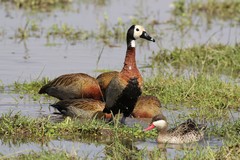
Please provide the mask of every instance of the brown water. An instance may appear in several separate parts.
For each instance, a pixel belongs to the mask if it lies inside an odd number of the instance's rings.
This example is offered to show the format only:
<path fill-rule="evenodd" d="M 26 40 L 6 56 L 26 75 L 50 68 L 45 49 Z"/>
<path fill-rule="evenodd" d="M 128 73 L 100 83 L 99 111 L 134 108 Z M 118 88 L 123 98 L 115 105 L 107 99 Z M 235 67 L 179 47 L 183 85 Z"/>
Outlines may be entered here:
<path fill-rule="evenodd" d="M 126 48 L 125 42 L 111 42 L 119 47 L 111 48 L 101 42 L 92 39 L 79 42 L 73 45 L 63 40 L 57 39 L 53 42 L 61 44 L 59 45 L 50 47 L 46 45 L 47 41 L 45 37 L 35 38 L 30 38 L 25 41 L 21 41 L 12 39 L 18 27 L 22 27 L 26 24 L 27 20 L 35 20 L 44 28 L 48 28 L 54 24 L 62 24 L 67 23 L 74 27 L 80 28 L 90 31 L 95 31 L 99 29 L 99 23 L 104 21 L 104 16 L 108 16 L 108 23 L 110 26 L 117 23 L 119 17 L 125 23 L 130 25 L 133 17 L 148 15 L 147 21 L 156 20 L 162 24 L 155 26 L 158 34 L 152 36 L 156 38 L 156 43 L 152 43 L 144 42 L 142 47 L 137 47 L 137 62 L 144 77 L 154 75 L 150 69 L 142 68 L 148 64 L 148 59 L 152 52 L 157 52 L 160 48 L 171 49 L 177 46 L 183 47 L 210 42 L 220 42 L 226 44 L 233 44 L 239 41 L 237 37 L 239 36 L 240 28 L 237 24 L 231 28 L 227 22 L 214 21 L 211 29 L 207 30 L 205 25 L 200 23 L 198 30 L 191 28 L 184 34 L 180 33 L 174 26 L 165 23 L 172 18 L 170 12 L 172 0 L 168 1 L 154 0 L 143 1 L 133 0 L 130 1 L 126 0 L 119 1 L 109 0 L 107 5 L 102 6 L 98 6 L 87 3 L 73 3 L 73 11 L 63 12 L 58 10 L 48 13 L 31 13 L 26 11 L 13 8 L 11 5 L 7 7 L 0 4 L 0 33 L 5 33 L 0 35 L 0 80 L 6 85 L 18 81 L 22 82 L 26 80 L 29 81 L 44 77 L 54 78 L 62 74 L 76 72 L 84 72 L 93 76 L 97 76 L 96 70 L 101 69 L 116 70 L 120 70 L 122 66 Z M 105 145 L 101 144 L 81 142 L 73 142 L 65 140 L 53 140 L 46 144 L 38 144 L 31 142 L 25 142 L 17 144 L 11 142 L 5 143 L 1 139 L 0 152 L 6 156 L 15 154 L 28 152 L 32 150 L 39 151 L 46 149 L 54 149 L 65 150 L 69 152 L 74 152 L 83 157 L 88 154 L 90 159 L 96 156 L 103 157 Z M 54 110 L 49 107 L 48 103 L 36 102 L 28 98 L 20 99 L 18 94 L 11 94 L 6 92 L 0 94 L 0 114 L 7 113 L 12 110 L 14 113 L 21 112 L 21 114 L 33 117 L 39 117 L 53 115 Z M 145 142 L 136 142 L 135 144 L 138 149 L 147 147 L 150 150 L 157 146 L 156 140 L 149 140 Z M 222 146 L 222 141 L 216 138 L 210 138 L 198 143 L 204 146 L 209 143 L 212 146 Z M 169 118 L 171 123 L 178 116 L 179 111 L 174 112 L 165 109 L 164 112 Z M 127 122 L 130 127 L 135 123 L 140 123 L 145 127 L 148 122 L 141 122 L 138 120 L 128 119 Z M 174 156 L 178 151 L 173 147 L 168 147 L 167 152 L 170 158 Z M 103 47 L 104 48 L 99 63 L 97 63 L 97 59 Z M 239 117 L 239 113 L 235 113 L 235 117 Z M 141 25 L 144 25 L 144 20 Z"/>

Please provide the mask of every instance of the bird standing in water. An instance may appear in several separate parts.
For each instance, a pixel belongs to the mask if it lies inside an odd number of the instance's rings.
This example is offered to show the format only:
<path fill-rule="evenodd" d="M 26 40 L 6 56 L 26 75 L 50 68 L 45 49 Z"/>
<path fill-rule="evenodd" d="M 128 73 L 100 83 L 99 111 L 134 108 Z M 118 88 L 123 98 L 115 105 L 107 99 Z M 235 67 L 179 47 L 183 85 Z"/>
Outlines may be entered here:
<path fill-rule="evenodd" d="M 141 38 L 151 41 L 155 42 L 155 40 L 151 37 L 148 34 L 142 26 L 138 25 L 133 25 L 128 29 L 126 41 L 127 41 L 127 49 L 123 68 L 122 69 L 117 75 L 113 77 L 108 86 L 106 90 L 106 104 L 104 109 L 103 112 L 110 113 L 114 115 L 118 113 L 123 113 L 123 116 L 121 120 L 121 123 L 125 124 L 125 120 L 132 112 L 137 101 L 139 96 L 141 95 L 142 91 L 141 89 L 143 84 L 143 80 L 141 75 L 138 69 L 136 63 L 135 54 L 135 40 Z"/>

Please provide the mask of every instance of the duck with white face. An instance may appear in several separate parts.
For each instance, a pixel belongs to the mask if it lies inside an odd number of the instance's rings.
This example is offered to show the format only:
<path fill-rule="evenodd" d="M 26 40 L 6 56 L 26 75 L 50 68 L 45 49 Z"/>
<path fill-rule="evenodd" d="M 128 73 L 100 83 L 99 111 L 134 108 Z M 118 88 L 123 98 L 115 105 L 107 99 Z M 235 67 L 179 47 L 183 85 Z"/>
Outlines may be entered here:
<path fill-rule="evenodd" d="M 155 42 L 155 39 L 154 39 L 148 34 L 144 28 L 145 27 L 143 27 L 139 25 L 132 25 L 129 29 L 127 35 L 127 46 L 130 47 L 135 47 L 135 40 L 140 38 L 145 39 L 149 41 Z"/>
<path fill-rule="evenodd" d="M 143 130 L 146 131 L 151 130 L 155 128 L 159 131 L 159 136 L 158 134 L 157 142 L 162 143 L 171 143 L 176 144 L 189 143 L 199 141 L 204 138 L 204 132 L 206 129 L 206 124 L 197 124 L 193 121 L 190 119 L 176 127 L 168 130 L 168 124 L 165 116 L 161 114 L 154 117 L 153 117 L 152 121 L 149 126 L 149 127 Z"/>
<path fill-rule="evenodd" d="M 142 26 L 138 25 L 133 25 L 128 29 L 126 41 L 127 43 L 127 49 L 123 68 L 122 69 L 110 82 L 106 90 L 106 103 L 105 108 L 102 112 L 111 113 L 114 115 L 118 113 L 123 113 L 123 116 L 121 120 L 121 123 L 125 124 L 125 120 L 133 111 L 135 105 L 138 99 L 142 92 L 143 80 L 143 79 L 137 67 L 136 63 L 135 54 L 136 54 L 135 49 L 135 41 L 140 38 L 141 38 L 145 39 L 149 41 L 155 42 L 155 41 L 145 30 Z"/>
<path fill-rule="evenodd" d="M 85 111 L 91 112 L 92 106 L 97 101 L 102 104 L 102 100 L 103 101 L 107 102 L 103 110 L 104 113 L 113 113 L 113 115 L 119 113 L 123 113 L 123 117 L 120 122 L 125 123 L 125 118 L 129 116 L 133 111 L 135 105 L 138 99 L 142 92 L 143 80 L 141 75 L 138 69 L 136 63 L 135 54 L 135 40 L 141 38 L 145 39 L 149 41 L 156 42 L 145 30 L 142 26 L 138 25 L 133 25 L 128 29 L 126 38 L 127 44 L 127 49 L 123 69 L 119 72 L 104 73 L 103 75 L 99 75 L 97 79 L 94 78 L 84 73 L 73 73 L 62 75 L 56 78 L 44 86 L 39 90 L 39 94 L 47 94 L 50 96 L 52 96 L 64 101 L 57 104 L 59 110 L 65 114 L 76 115 L 80 115 L 79 109 L 85 108 L 84 112 Z M 89 107 L 85 105 L 88 103 Z"/>

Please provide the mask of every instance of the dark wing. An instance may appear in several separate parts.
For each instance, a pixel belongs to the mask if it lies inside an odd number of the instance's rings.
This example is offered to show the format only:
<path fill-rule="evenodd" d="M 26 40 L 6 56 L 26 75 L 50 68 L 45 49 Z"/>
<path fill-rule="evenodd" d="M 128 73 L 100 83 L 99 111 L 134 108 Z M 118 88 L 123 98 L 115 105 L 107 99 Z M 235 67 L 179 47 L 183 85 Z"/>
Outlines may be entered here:
<path fill-rule="evenodd" d="M 119 79 L 118 77 L 114 77 L 109 84 L 109 85 L 106 91 L 106 104 L 105 109 L 110 110 L 115 104 L 118 99 L 122 93 L 125 87 L 125 86 L 121 84 Z"/>

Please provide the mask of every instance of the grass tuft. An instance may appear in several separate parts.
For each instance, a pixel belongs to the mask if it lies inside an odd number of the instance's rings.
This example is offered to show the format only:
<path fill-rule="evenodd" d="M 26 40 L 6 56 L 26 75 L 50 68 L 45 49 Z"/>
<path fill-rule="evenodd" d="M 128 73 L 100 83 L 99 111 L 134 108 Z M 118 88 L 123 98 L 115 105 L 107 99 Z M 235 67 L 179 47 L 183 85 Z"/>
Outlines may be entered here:
<path fill-rule="evenodd" d="M 228 82 L 224 82 L 220 80 L 218 76 L 208 77 L 210 76 L 202 75 L 192 76 L 189 78 L 182 76 L 177 77 L 169 75 L 169 76 L 158 75 L 155 78 L 145 81 L 144 89 L 144 93 L 154 95 L 160 99 L 162 104 L 171 104 L 175 106 L 184 106 L 192 109 L 192 116 L 196 117 L 200 117 L 208 119 L 221 118 L 229 116 L 228 113 L 228 109 L 233 108 L 239 108 L 240 88 L 237 84 L 235 84 Z"/>
<path fill-rule="evenodd" d="M 41 11 L 43 12 L 50 11 L 56 8 L 61 8 L 63 9 L 68 7 L 68 5 L 72 3 L 72 0 L 0 0 L 0 2 L 9 2 L 13 4 L 18 8 L 22 8 L 37 11 Z"/>
<path fill-rule="evenodd" d="M 181 48 L 176 48 L 172 51 L 162 50 L 152 56 L 152 63 L 156 65 L 160 64 L 160 63 L 165 65 L 169 64 L 178 70 L 182 70 L 190 68 L 194 68 L 196 70 L 200 72 L 204 72 L 216 74 L 222 73 L 231 76 L 235 76 L 236 78 L 239 74 L 240 70 L 240 56 L 239 58 L 240 46 L 238 45 L 233 46 L 218 44 L 214 44 L 216 45 L 202 45 L 198 46 L 198 45 L 188 48 L 183 49 Z"/>

